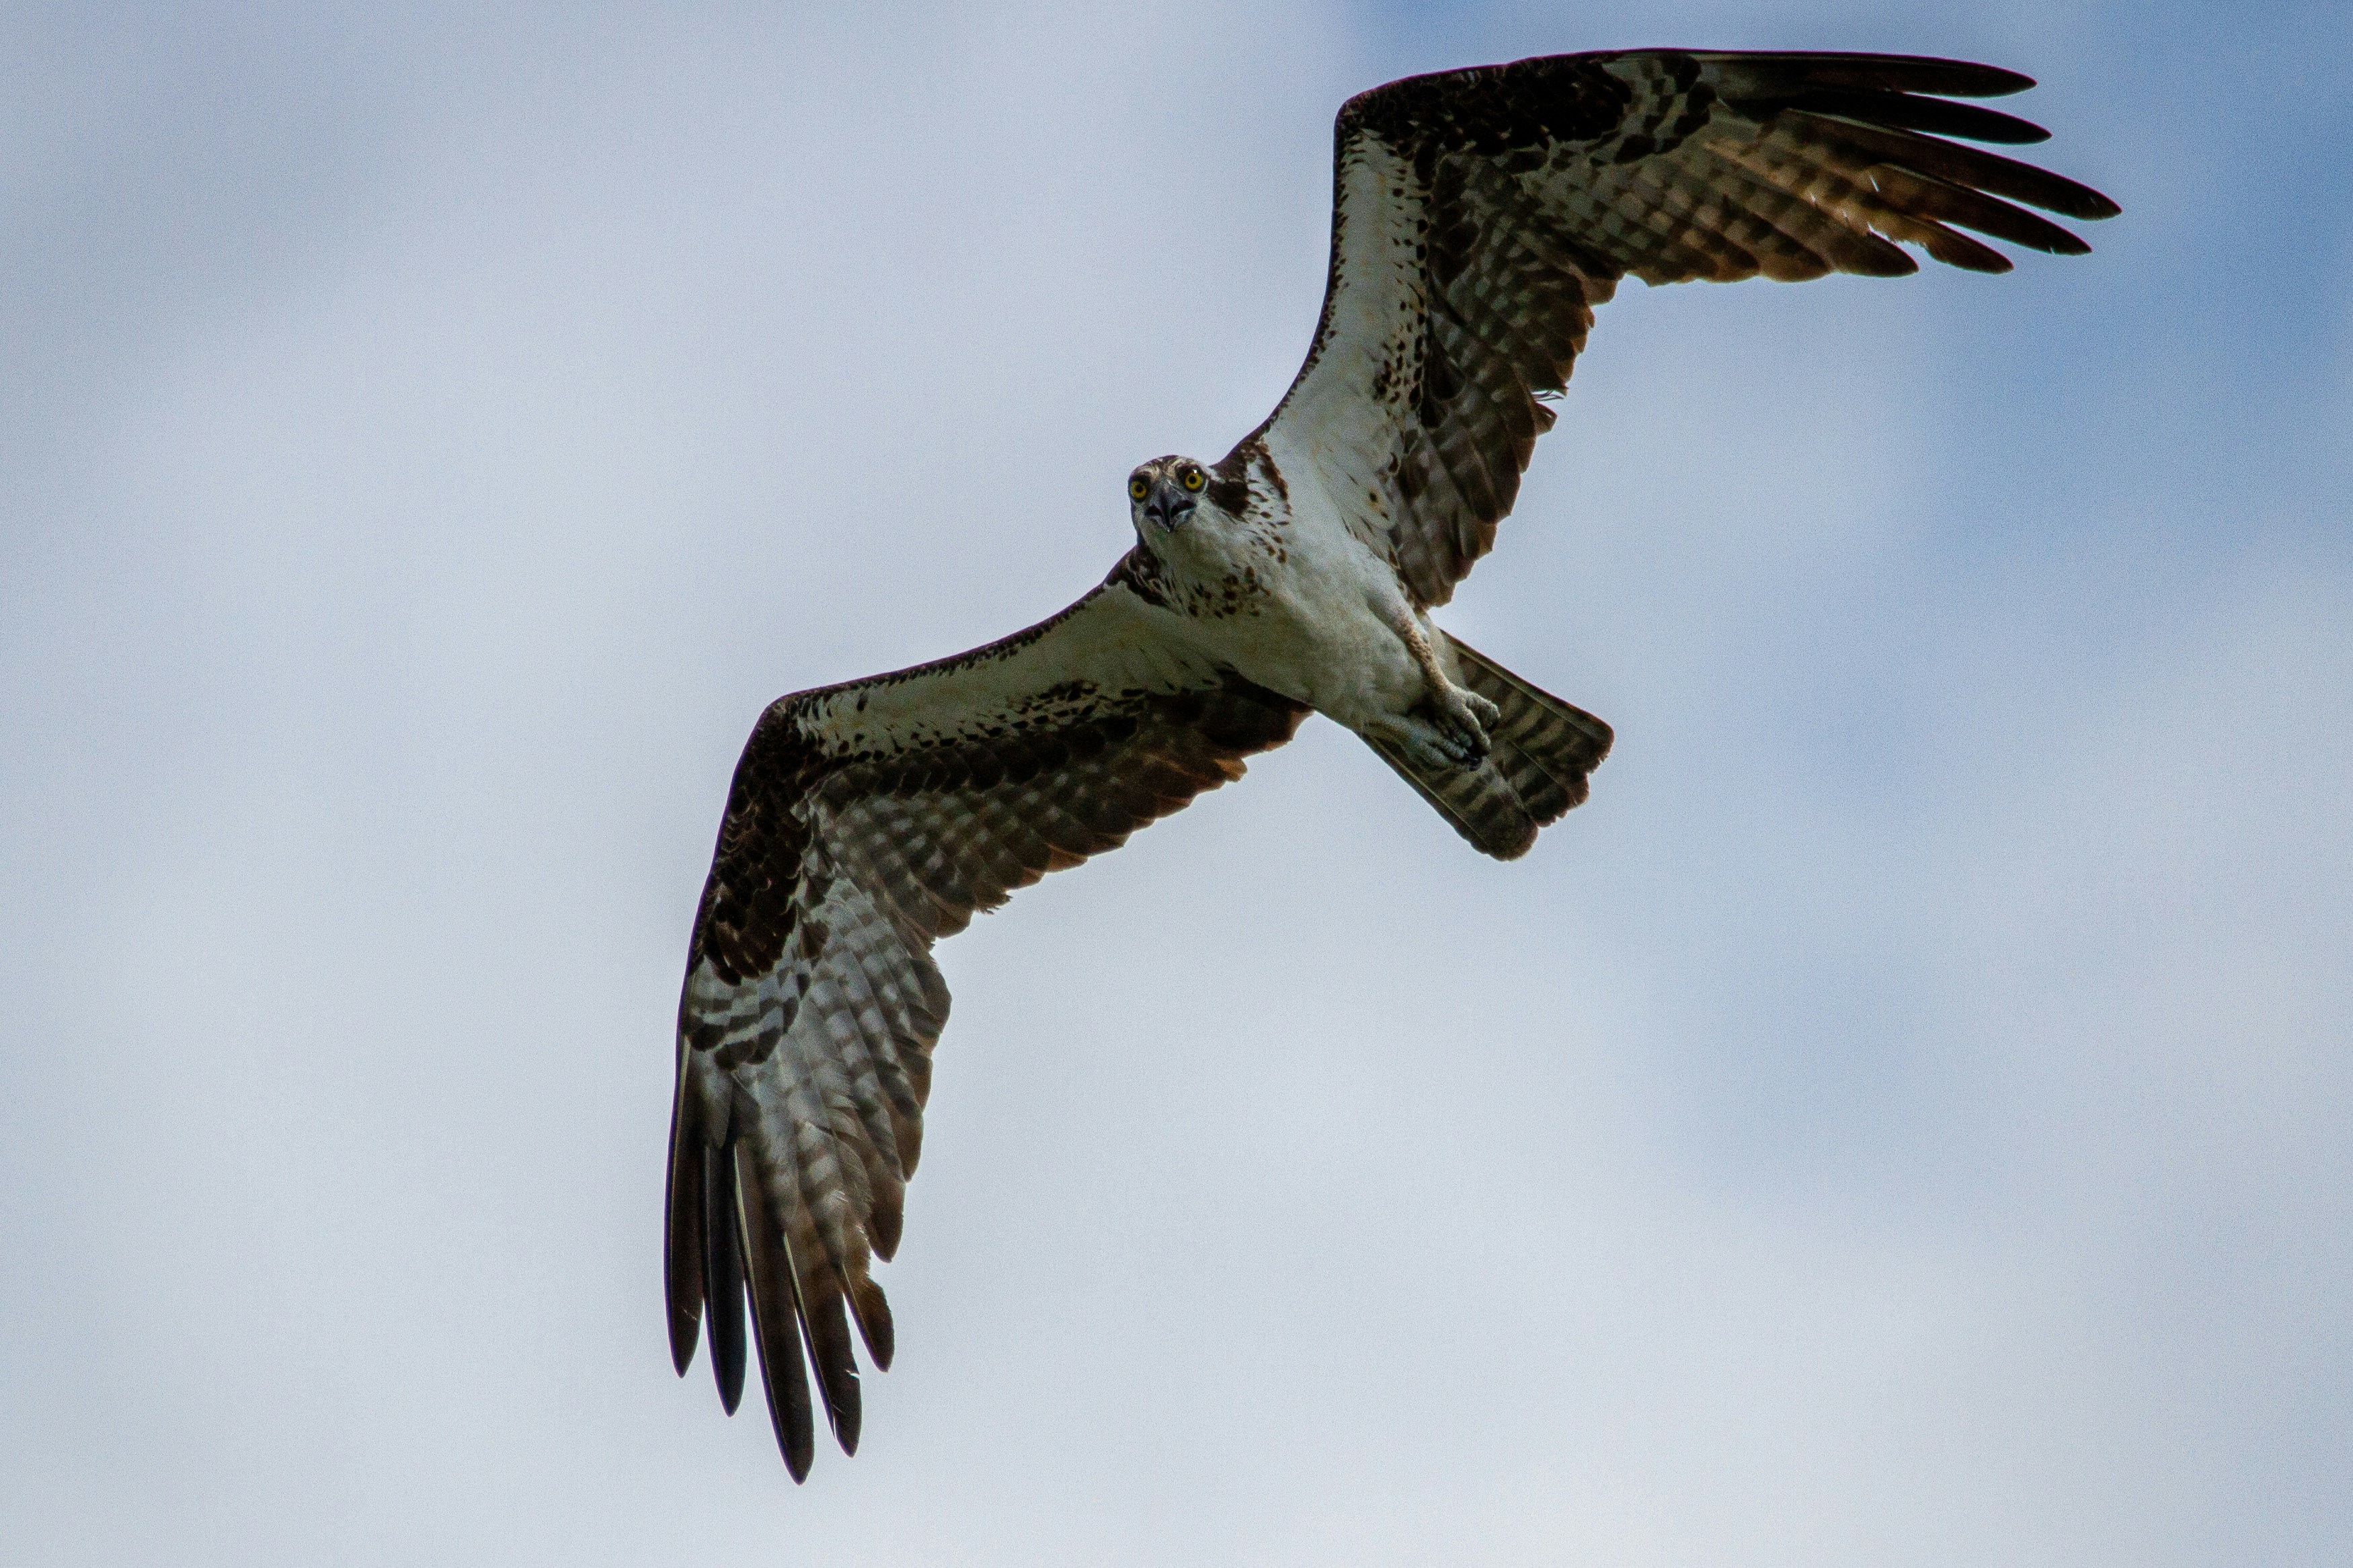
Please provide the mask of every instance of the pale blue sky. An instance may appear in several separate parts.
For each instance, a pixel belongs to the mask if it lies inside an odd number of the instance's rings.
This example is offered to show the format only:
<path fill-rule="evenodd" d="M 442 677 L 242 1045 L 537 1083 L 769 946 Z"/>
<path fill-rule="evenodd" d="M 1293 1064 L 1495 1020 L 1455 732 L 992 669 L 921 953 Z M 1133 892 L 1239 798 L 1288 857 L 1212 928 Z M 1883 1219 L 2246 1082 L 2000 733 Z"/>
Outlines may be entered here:
<path fill-rule="evenodd" d="M 652 1563 L 718 1556 L 913 1563 L 2304 1564 L 2353 1555 L 2353 833 L 2342 801 L 2353 759 L 2353 20 L 2344 7 L 1856 5 L 1297 6 L 902 14 L 888 27 L 742 8 L 11 8 L 0 33 L 0 1558 L 38 1563 Z M 723 1421 L 705 1371 L 670 1376 L 659 1314 L 659 1204 L 676 983 L 730 765 L 770 697 L 970 646 L 1060 607 L 1124 549 L 1127 467 L 1172 447 L 1215 457 L 1271 405 L 1304 347 L 1322 283 L 1331 115 L 1347 93 L 1395 75 L 1540 52 L 1647 44 L 1890 49 L 1989 59 L 2042 79 L 2013 108 L 2056 132 L 2034 155 L 2122 202 L 2085 259 L 2022 257 L 2013 275 L 1624 292 L 1606 311 L 1499 547 L 1443 618 L 1474 644 L 1618 726 L 1591 801 L 1513 866 L 1481 860 L 1350 737 L 1320 723 L 1229 789 L 942 948 L 955 999 L 892 1293 L 900 1364 L 867 1384 L 866 1449 L 789 1487 L 757 1410 Z"/>

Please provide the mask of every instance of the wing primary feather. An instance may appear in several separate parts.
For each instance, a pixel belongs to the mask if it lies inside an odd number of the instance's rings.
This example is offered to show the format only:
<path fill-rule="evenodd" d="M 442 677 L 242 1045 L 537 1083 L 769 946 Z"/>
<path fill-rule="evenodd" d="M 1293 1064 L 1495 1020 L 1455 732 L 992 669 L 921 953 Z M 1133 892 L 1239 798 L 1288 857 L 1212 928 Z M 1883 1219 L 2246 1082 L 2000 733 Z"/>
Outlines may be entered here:
<path fill-rule="evenodd" d="M 823 1227 L 816 1215 L 804 1172 L 795 1173 L 788 1255 L 797 1309 L 829 1426 L 845 1454 L 855 1454 L 861 1424 L 860 1380 L 843 1300 L 845 1269 L 825 1243 Z"/>
<path fill-rule="evenodd" d="M 797 1484 L 806 1479 L 814 1457 L 813 1412 L 789 1266 L 778 1227 L 768 1207 L 765 1188 L 748 1144 L 737 1143 L 735 1161 L 738 1219 L 744 1239 L 755 1342 L 773 1427 L 789 1474 Z"/>
<path fill-rule="evenodd" d="M 2006 256 L 1979 242 L 1942 225 L 1924 219 L 1915 219 L 1918 232 L 1911 237 L 1916 238 L 1935 259 L 1959 268 L 1988 274 L 2001 274 L 2013 270 L 2014 263 Z"/>
<path fill-rule="evenodd" d="M 1957 225 L 2024 247 L 2052 254 L 2086 255 L 2091 247 L 2076 235 L 2031 213 L 1984 195 L 1930 177 L 1883 165 L 1873 170 L 1871 179 L 1880 194 L 1910 216 Z"/>
<path fill-rule="evenodd" d="M 1989 143 L 2032 144 L 2050 140 L 2048 130 L 2021 118 L 1975 105 L 1903 92 L 1839 89 L 1809 89 L 1770 107 L 1780 110 L 1794 110 L 1869 124 Z"/>
<path fill-rule="evenodd" d="M 731 1149 L 703 1144 L 704 1238 L 704 1289 L 713 1370 L 723 1408 L 732 1415 L 740 1402 L 745 1370 L 744 1276 L 735 1187 L 735 1168 Z"/>
<path fill-rule="evenodd" d="M 861 1424 L 860 1381 L 841 1294 L 842 1279 L 828 1259 L 818 1238 L 819 1228 L 796 1172 L 779 1197 L 788 1207 L 790 1237 L 786 1252 L 797 1310 L 830 1427 L 845 1454 L 855 1455 Z"/>
<path fill-rule="evenodd" d="M 673 1115 L 666 1201 L 665 1285 L 670 1343 L 675 1370 L 681 1377 L 688 1372 L 697 1349 L 704 1304 L 702 1139 L 691 1118 L 687 1067 L 682 1045 Z"/>
<path fill-rule="evenodd" d="M 880 1286 L 868 1278 L 855 1280 L 849 1289 L 852 1310 L 860 1336 L 877 1370 L 888 1372 L 895 1352 L 895 1327 L 886 1298 Z"/>
<path fill-rule="evenodd" d="M 843 1300 L 838 1289 L 812 1304 L 807 1291 L 803 1291 L 804 1315 L 826 1404 L 828 1422 L 844 1454 L 855 1456 L 860 1434 L 861 1408 L 860 1381 Z"/>
<path fill-rule="evenodd" d="M 2008 96 L 2035 87 L 2034 78 L 2003 68 L 1939 58 L 1847 52 L 1706 54 L 1697 57 L 1721 74 L 1726 97 L 1776 96 L 1810 88 L 1841 88 L 1972 98 Z"/>
<path fill-rule="evenodd" d="M 2046 170 L 1977 149 L 1909 133 L 1791 111 L 1787 120 L 1834 145 L 1842 142 L 1874 160 L 1955 184 L 2023 202 L 2068 216 L 2089 221 L 2117 216 L 2121 206 L 2104 194 Z"/>

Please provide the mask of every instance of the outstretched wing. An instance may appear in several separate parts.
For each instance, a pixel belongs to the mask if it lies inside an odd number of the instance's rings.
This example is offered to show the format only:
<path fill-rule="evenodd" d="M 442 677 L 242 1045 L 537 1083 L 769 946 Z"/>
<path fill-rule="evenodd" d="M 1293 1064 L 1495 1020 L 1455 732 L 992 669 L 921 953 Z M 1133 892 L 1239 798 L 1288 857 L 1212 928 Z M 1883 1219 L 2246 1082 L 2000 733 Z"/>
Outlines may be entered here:
<path fill-rule="evenodd" d="M 1976 271 L 2008 271 L 2010 260 L 1961 228 L 2039 250 L 2072 255 L 2088 249 L 2077 237 L 2011 202 L 2091 220 L 2119 210 L 2105 195 L 2045 171 L 1942 139 L 2030 143 L 2047 133 L 2022 121 L 1947 98 L 2002 95 L 2031 86 L 2031 78 L 1987 66 L 1904 56 L 1642 52 L 1542 58 L 1399 80 L 1349 100 L 1336 121 L 1334 227 L 1325 306 L 1307 361 L 1277 411 L 1221 468 L 1239 472 L 1261 441 L 1282 473 L 1312 468 L 1365 540 L 1388 553 L 1420 604 L 1441 605 L 1492 542 L 1551 411 L 1537 400 L 1562 390 L 1599 305 L 1628 273 L 1653 285 L 1689 279 L 1810 279 L 1837 271 L 1893 277 L 1917 269 L 1895 241 L 1919 244 L 1934 258 Z"/>
<path fill-rule="evenodd" d="M 760 717 L 738 764 L 691 942 L 681 1010 L 667 1222 L 667 1287 L 673 1361 L 686 1372 L 708 1307 L 714 1370 L 728 1410 L 740 1399 L 745 1363 L 744 1294 L 779 1444 L 797 1480 L 813 1458 L 812 1404 L 804 1349 L 837 1440 L 854 1452 L 860 1409 L 850 1320 L 878 1368 L 892 1358 L 892 1321 L 868 1263 L 892 1256 L 901 1237 L 903 1186 L 917 1160 L 931 1059 L 950 1001 L 929 947 L 1048 871 L 1076 864 L 1243 771 L 1241 758 L 1289 740 L 1307 709 L 1208 664 L 1171 634 L 1177 618 L 1131 585 L 1149 580 L 1125 562 L 1104 585 L 1047 623 L 957 658 L 779 700 Z"/>

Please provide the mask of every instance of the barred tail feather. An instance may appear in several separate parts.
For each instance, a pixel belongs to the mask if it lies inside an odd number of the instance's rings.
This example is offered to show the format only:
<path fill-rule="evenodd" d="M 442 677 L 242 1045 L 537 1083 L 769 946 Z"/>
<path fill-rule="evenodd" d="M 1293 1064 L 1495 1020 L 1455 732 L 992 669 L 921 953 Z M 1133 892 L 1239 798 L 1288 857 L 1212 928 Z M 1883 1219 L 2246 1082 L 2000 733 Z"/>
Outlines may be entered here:
<path fill-rule="evenodd" d="M 1461 684 L 1496 705 L 1501 717 L 1490 729 L 1491 753 L 1473 767 L 1434 763 L 1380 737 L 1366 735 L 1367 742 L 1475 847 L 1499 859 L 1515 858 L 1532 847 L 1539 831 L 1587 798 L 1588 774 L 1609 750 L 1613 733 L 1604 721 L 1524 680 L 1451 637 L 1447 642 Z"/>
<path fill-rule="evenodd" d="M 1472 767 L 1426 762 L 1385 737 L 1366 734 L 1366 742 L 1448 820 L 1459 833 L 1482 852 L 1501 859 L 1514 859 L 1534 845 L 1539 826 L 1491 757 Z"/>
<path fill-rule="evenodd" d="M 1456 638 L 1446 637 L 1463 686 L 1497 705 L 1502 716 L 1491 733 L 1492 759 L 1538 826 L 1550 825 L 1588 797 L 1588 775 L 1607 757 L 1614 736 L 1610 727 L 1599 718 L 1541 689 L 1490 660 Z"/>

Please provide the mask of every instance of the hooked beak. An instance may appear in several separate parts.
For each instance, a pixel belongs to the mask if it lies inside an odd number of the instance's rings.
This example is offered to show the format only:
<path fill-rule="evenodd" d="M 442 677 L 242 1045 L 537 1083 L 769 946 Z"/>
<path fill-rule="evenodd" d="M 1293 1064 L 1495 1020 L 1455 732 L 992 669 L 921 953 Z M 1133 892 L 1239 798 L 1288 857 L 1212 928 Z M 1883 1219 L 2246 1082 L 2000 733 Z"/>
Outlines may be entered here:
<path fill-rule="evenodd" d="M 1144 507 L 1145 520 L 1171 531 L 1190 519 L 1196 505 L 1196 498 L 1186 493 L 1173 481 L 1163 479 L 1155 483 L 1153 489 Z"/>

